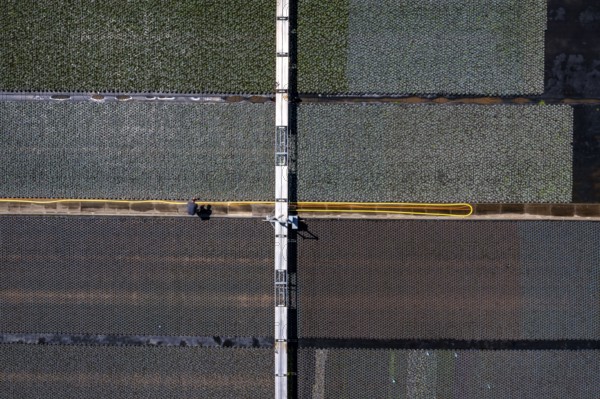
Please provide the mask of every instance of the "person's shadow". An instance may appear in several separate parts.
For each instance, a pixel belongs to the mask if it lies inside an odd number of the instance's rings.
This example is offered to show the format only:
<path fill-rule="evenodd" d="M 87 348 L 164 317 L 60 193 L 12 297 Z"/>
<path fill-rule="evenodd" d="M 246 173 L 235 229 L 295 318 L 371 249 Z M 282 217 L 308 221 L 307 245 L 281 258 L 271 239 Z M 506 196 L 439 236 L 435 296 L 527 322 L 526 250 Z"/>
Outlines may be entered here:
<path fill-rule="evenodd" d="M 299 220 L 299 226 L 297 232 L 296 232 L 298 236 L 306 240 L 319 240 L 318 236 L 316 236 L 313 232 L 309 231 L 308 226 L 308 225 L 305 221 L 301 220 Z"/>
<path fill-rule="evenodd" d="M 212 213 L 211 206 L 212 205 L 202 205 L 197 209 L 196 213 L 201 219 L 202 220 L 209 220 Z"/>

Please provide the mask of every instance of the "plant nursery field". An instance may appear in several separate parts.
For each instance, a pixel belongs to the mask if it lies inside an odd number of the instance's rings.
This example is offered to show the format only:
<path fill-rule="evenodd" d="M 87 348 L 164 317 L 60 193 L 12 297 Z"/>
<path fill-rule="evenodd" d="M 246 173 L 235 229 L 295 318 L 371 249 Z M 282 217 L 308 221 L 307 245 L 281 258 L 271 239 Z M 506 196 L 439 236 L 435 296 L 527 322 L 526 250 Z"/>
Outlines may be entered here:
<path fill-rule="evenodd" d="M 429 1 L 417 0 L 300 0 L 298 6 L 298 91 L 302 93 L 432 94 L 471 94 L 494 95 L 532 94 L 544 92 L 544 32 L 546 28 L 546 0 L 484 0 L 475 2 L 470 0 Z"/>
<path fill-rule="evenodd" d="M 568 106 L 469 105 L 455 106 L 378 104 L 364 105 L 335 104 L 303 104 L 298 107 L 298 132 L 297 189 L 299 201 L 509 202 L 572 202 L 572 171 L 573 109 Z M 0 102 L 1 134 L 0 194 L 5 197 L 144 198 L 181 199 L 195 194 L 206 200 L 270 200 L 272 193 L 272 128 L 274 107 L 270 104 L 201 104 L 57 102 Z"/>
<path fill-rule="evenodd" d="M 265 93 L 272 92 L 275 66 L 275 2 L 271 0 L 238 1 L 188 0 L 173 2 L 135 0 L 79 1 L 45 0 L 36 1 L 15 0 L 2 2 L 0 20 L 0 91 L 118 92 L 239 93 Z"/>
<path fill-rule="evenodd" d="M 21 398 L 59 397 L 65 399 L 95 399 L 99 398 L 126 399 L 133 397 L 151 399 L 177 398 L 182 399 L 204 398 L 221 399 L 244 398 L 273 398 L 272 380 L 273 352 L 267 349 L 243 349 L 187 348 L 179 347 L 163 348 L 72 345 L 6 345 L 2 348 L 3 366 L 3 377 L 0 381 L 0 388 L 6 397 Z"/>
<path fill-rule="evenodd" d="M 441 105 L 357 104 L 300 104 L 298 111 L 298 195 L 300 201 L 362 201 L 514 203 L 559 202 L 572 202 L 572 165 L 573 111 L 569 106 Z"/>
<path fill-rule="evenodd" d="M 0 197 L 127 198 L 148 198 L 181 199 L 196 195 L 205 200 L 267 200 L 271 199 L 274 174 L 272 166 L 274 107 L 270 104 L 178 104 L 131 102 L 127 103 L 53 102 L 32 101 L 28 102 L 0 102 Z"/>
<path fill-rule="evenodd" d="M 575 351 L 561 350 L 540 350 L 536 351 L 518 350 L 495 351 L 491 350 L 457 350 L 327 349 L 305 348 L 299 351 L 299 399 L 312 399 L 322 392 L 327 392 L 325 398 L 361 399 L 366 398 L 450 398 L 477 399 L 491 397 L 533 399 L 541 397 L 553 397 L 594 398 L 596 393 L 596 386 L 588 381 L 597 381 L 600 376 L 600 351 L 594 350 Z"/>

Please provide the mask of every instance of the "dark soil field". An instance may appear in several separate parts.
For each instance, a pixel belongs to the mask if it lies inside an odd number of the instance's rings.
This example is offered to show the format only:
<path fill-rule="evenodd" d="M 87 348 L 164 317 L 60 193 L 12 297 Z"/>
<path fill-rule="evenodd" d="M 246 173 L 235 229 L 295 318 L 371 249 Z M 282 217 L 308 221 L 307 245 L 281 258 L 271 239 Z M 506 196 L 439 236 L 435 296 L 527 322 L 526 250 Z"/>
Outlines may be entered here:
<path fill-rule="evenodd" d="M 272 262 L 271 227 L 262 221 L 245 219 L 202 221 L 198 218 L 72 217 L 46 216 L 2 216 L 0 220 L 0 260 L 3 266 L 0 272 L 0 332 L 36 333 L 190 336 L 217 336 L 272 337 Z"/>
<path fill-rule="evenodd" d="M 43 345 L 0 345 L 2 364 L 0 368 L 0 391 L 5 398 L 43 398 L 90 399 L 106 398 L 117 399 L 144 398 L 150 399 L 181 398 L 242 399 L 273 398 L 272 380 L 273 351 L 262 349 L 167 348 L 63 346 Z"/>
<path fill-rule="evenodd" d="M 333 338 L 344 340 L 358 339 L 355 345 L 362 345 L 363 339 L 378 340 L 598 340 L 600 309 L 598 299 L 599 280 L 597 243 L 600 238 L 600 227 L 594 222 L 439 221 L 400 221 L 310 220 L 306 228 L 319 239 L 300 239 L 298 245 L 298 314 L 300 338 Z"/>

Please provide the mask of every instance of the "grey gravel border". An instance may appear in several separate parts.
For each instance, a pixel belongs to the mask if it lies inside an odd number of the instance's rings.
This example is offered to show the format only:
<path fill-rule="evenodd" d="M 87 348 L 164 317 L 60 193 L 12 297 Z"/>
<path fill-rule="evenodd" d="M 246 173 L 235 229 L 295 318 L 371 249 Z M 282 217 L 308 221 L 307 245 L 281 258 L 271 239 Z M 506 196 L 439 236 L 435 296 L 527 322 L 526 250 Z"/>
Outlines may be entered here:
<path fill-rule="evenodd" d="M 74 334 L 28 333 L 0 333 L 0 344 L 30 344 L 53 345 L 100 345 L 123 346 L 167 346 L 200 347 L 264 348 L 268 349 L 273 347 L 273 339 L 268 337 L 235 337 L 219 336 L 203 337 L 181 336 L 161 336 L 139 335 L 108 335 Z"/>

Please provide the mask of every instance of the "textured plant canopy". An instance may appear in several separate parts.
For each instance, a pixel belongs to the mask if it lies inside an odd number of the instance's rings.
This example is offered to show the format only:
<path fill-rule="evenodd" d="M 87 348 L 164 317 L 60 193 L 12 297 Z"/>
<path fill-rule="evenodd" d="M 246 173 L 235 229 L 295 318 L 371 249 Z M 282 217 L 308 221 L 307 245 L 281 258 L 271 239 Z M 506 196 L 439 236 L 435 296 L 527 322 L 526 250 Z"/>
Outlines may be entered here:
<path fill-rule="evenodd" d="M 272 165 L 274 107 L 269 104 L 176 104 L 135 102 L 119 103 L 66 102 L 60 103 L 34 101 L 30 102 L 0 102 L 0 197 L 146 198 L 182 199 L 194 195 L 206 200 L 270 200 L 272 193 L 273 170 Z"/>
<path fill-rule="evenodd" d="M 543 92 L 544 67 L 544 33 L 546 26 L 546 0 L 458 0 L 436 1 L 412 0 L 337 0 L 333 1 L 299 0 L 298 57 L 298 77 L 299 91 L 306 93 L 429 94 L 473 94 L 496 95 L 531 94 Z"/>
<path fill-rule="evenodd" d="M 363 105 L 305 104 L 298 108 L 298 192 L 300 201 L 317 201 L 484 202 L 501 203 L 572 202 L 572 136 L 573 110 L 568 106 L 442 105 L 401 105 L 393 104 Z"/>
<path fill-rule="evenodd" d="M 60 0 L 15 0 L 3 1 L 0 21 L 0 91 L 168 92 L 189 93 L 271 93 L 274 79 L 275 2 L 271 0 L 226 0 L 222 1 L 202 0 L 167 1 L 147 0 L 64 1 Z"/>

